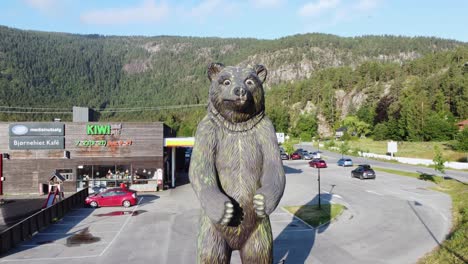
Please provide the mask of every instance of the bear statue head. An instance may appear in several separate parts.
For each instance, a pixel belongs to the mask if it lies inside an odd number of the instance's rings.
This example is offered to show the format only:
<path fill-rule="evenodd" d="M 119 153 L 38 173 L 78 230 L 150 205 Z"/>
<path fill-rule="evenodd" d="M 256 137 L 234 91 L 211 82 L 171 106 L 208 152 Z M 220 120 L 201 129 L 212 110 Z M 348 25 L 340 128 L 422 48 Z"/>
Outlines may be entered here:
<path fill-rule="evenodd" d="M 266 68 L 261 65 L 256 65 L 252 67 L 237 67 L 225 66 L 219 63 L 212 63 L 208 68 L 207 74 L 211 84 L 209 93 L 211 110 L 220 114 L 227 121 L 233 123 L 240 123 L 249 120 L 258 115 L 263 115 L 264 109 L 264 95 L 263 84 L 266 78 L 267 72 Z"/>

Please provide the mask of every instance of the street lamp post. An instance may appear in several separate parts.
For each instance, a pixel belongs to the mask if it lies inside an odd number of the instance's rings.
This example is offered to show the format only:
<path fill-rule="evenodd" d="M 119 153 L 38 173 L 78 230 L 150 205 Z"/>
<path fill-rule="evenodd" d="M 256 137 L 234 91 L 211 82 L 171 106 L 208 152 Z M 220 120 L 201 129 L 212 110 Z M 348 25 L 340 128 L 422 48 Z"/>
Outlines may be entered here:
<path fill-rule="evenodd" d="M 318 169 L 318 208 L 321 209 L 321 204 L 320 189 L 320 168 L 316 168 Z"/>

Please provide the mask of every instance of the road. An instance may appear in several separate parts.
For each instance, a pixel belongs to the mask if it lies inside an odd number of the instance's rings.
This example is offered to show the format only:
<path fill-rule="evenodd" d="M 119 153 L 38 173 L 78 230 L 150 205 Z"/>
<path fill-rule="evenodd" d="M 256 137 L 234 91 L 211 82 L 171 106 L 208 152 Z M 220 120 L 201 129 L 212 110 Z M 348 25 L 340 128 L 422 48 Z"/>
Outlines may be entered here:
<path fill-rule="evenodd" d="M 355 164 L 369 163 L 377 167 L 380 167 L 393 169 L 411 172 L 420 172 L 432 175 L 441 175 L 440 173 L 435 171 L 433 168 L 429 168 L 425 166 L 421 166 L 389 162 L 382 161 L 361 157 L 351 157 Z M 468 172 L 459 170 L 454 170 L 446 169 L 443 176 L 453 178 L 463 182 L 468 183 Z M 331 162 L 336 162 L 342 155 L 338 153 L 320 149 L 323 155 L 329 158 Z M 317 148 L 313 147 L 309 144 L 300 144 L 296 147 L 305 149 L 311 151 L 317 151 Z"/>
<path fill-rule="evenodd" d="M 309 167 L 306 161 L 284 161 L 287 180 L 285 193 L 279 207 L 271 216 L 274 237 L 275 263 L 283 259 L 288 263 L 344 263 L 348 264 L 359 263 L 393 263 L 397 264 L 414 263 L 422 256 L 437 246 L 449 232 L 451 225 L 451 201 L 448 195 L 426 189 L 435 184 L 415 179 L 378 172 L 376 180 L 362 180 L 349 178 L 351 168 L 339 167 L 329 162 L 329 168 L 321 169 L 321 202 L 328 201 L 345 205 L 347 209 L 334 221 L 315 230 L 280 208 L 287 205 L 301 205 L 317 202 L 317 170 Z M 0 263 L 64 263 L 70 264 L 99 263 L 195 263 L 197 226 L 200 207 L 191 187 L 187 184 L 164 192 L 140 195 L 139 205 L 131 208 L 84 208 L 75 210 L 55 224 L 37 234 L 1 258 Z M 231 263 L 240 263 L 239 253 L 234 252 Z"/>

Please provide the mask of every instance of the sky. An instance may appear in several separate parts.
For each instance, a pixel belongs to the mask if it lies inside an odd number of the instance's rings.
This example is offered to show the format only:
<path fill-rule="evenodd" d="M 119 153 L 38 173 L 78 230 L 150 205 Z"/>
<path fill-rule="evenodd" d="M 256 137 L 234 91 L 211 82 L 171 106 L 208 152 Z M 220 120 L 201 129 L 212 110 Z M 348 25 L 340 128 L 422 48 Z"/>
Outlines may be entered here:
<path fill-rule="evenodd" d="M 182 0 L 178 1 L 160 0 L 1 0 L 0 5 L 0 25 L 21 29 L 84 34 L 117 35 L 134 35 L 153 36 L 168 35 L 177 36 L 255 38 L 260 39 L 274 39 L 297 34 L 318 32 L 343 36 L 381 35 L 432 36 L 468 42 L 468 0 L 251 0 Z"/>

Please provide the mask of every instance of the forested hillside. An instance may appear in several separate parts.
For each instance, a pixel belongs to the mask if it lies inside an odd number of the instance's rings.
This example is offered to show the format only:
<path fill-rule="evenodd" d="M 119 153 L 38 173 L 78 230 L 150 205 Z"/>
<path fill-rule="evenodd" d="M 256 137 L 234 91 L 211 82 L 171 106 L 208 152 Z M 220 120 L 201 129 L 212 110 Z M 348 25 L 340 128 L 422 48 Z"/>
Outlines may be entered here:
<path fill-rule="evenodd" d="M 153 37 L 126 37 L 53 33 L 19 30 L 0 26 L 0 120 L 49 120 L 54 117 L 71 120 L 71 106 L 86 106 L 97 109 L 101 120 L 140 121 L 164 121 L 178 130 L 180 135 L 192 135 L 198 120 L 206 113 L 203 107 L 167 109 L 177 105 L 201 105 L 206 103 L 209 83 L 206 77 L 206 66 L 211 62 L 221 62 L 227 65 L 263 64 L 268 68 L 267 93 L 267 110 L 278 130 L 298 135 L 312 128 L 301 128 L 301 123 L 316 123 L 322 136 L 330 135 L 332 128 L 341 125 L 346 116 L 352 114 L 356 117 L 350 121 L 367 123 L 366 134 L 390 128 L 398 132 L 390 134 L 409 140 L 428 140 L 427 136 L 417 132 L 400 131 L 407 124 L 417 126 L 414 131 L 418 131 L 427 126 L 429 120 L 437 119 L 433 112 L 443 116 L 448 122 L 467 117 L 467 77 L 465 64 L 468 60 L 466 43 L 435 38 L 414 38 L 390 36 L 370 36 L 347 38 L 323 34 L 297 35 L 274 40 L 203 38 L 167 36 Z M 421 121 L 416 123 L 410 118 Z"/>
<path fill-rule="evenodd" d="M 468 47 L 461 47 L 451 51 L 431 53 L 420 58 L 400 64 L 394 63 L 384 63 L 372 61 L 365 62 L 355 68 L 345 66 L 326 69 L 319 71 L 311 78 L 293 83 L 280 84 L 269 92 L 267 98 L 267 111 L 279 131 L 290 131 L 295 136 L 309 137 L 314 134 L 324 136 L 331 135 L 333 129 L 343 126 L 348 127 L 348 133 L 357 136 L 373 135 L 376 140 L 387 139 L 415 141 L 450 140 L 456 135 L 456 121 L 468 118 Z"/>

